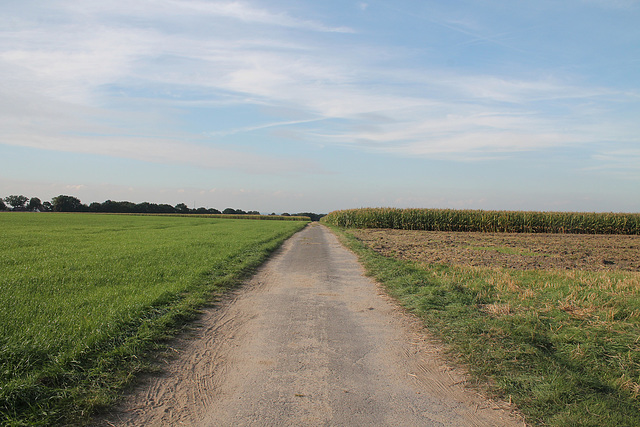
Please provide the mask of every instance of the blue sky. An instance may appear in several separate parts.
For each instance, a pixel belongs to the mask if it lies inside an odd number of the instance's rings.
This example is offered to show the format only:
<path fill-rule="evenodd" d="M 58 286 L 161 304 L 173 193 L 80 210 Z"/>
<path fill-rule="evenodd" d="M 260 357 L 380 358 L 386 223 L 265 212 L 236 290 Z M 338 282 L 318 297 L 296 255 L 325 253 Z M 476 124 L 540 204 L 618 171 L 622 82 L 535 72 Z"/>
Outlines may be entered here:
<path fill-rule="evenodd" d="M 86 203 L 111 199 L 278 212 L 327 212 L 338 209 L 381 206 L 528 210 L 640 212 L 640 0 L 433 1 L 285 1 L 139 0 L 135 1 L 3 0 L 0 6 L 0 195 L 21 194 L 46 200 L 60 194 L 74 195 Z"/>

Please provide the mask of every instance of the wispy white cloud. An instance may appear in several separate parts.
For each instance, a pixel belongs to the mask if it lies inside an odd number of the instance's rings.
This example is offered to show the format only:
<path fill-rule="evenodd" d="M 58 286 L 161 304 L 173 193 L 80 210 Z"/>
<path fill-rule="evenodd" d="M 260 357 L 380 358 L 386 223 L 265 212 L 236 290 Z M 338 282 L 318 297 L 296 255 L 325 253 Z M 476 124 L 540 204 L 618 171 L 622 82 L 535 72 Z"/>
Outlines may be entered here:
<path fill-rule="evenodd" d="M 109 28 L 103 27 L 93 28 L 89 26 L 79 26 L 16 30 L 11 36 L 0 36 L 0 75 L 5 78 L 10 77 L 16 84 L 38 90 L 42 95 L 81 104 L 91 104 L 95 102 L 95 90 L 101 86 L 112 83 L 126 77 L 133 71 L 136 62 L 148 52 L 153 51 L 153 44 L 158 41 L 154 34 L 145 30 Z M 11 89 L 3 86 L 2 90 Z"/>
<path fill-rule="evenodd" d="M 256 8 L 245 3 L 239 2 L 221 2 L 217 3 L 197 1 L 191 1 L 183 2 L 171 1 L 170 3 L 178 7 L 183 7 L 191 9 L 199 13 L 203 13 L 236 19 L 250 23 L 257 23 L 316 31 L 325 32 L 354 33 L 353 29 L 346 27 L 331 27 L 315 21 L 297 18 L 291 16 L 285 13 L 279 13 L 275 14 L 263 9 Z"/>
<path fill-rule="evenodd" d="M 619 91 L 601 87 L 581 87 L 568 82 L 563 82 L 556 79 L 529 79 L 505 78 L 483 75 L 472 75 L 470 76 L 460 76 L 451 82 L 452 90 L 456 87 L 459 92 L 471 97 L 491 102 L 505 102 L 515 104 L 529 104 L 542 101 L 550 101 L 575 99 L 582 100 L 616 94 Z"/>
<path fill-rule="evenodd" d="M 343 26 L 335 27 L 312 20 L 296 17 L 284 12 L 275 13 L 247 2 L 237 1 L 169 0 L 143 0 L 135 2 L 126 2 L 116 0 L 109 2 L 93 2 L 79 3 L 59 2 L 55 3 L 67 9 L 70 13 L 87 16 L 88 15 L 95 19 L 107 15 L 130 18 L 134 17 L 146 21 L 161 18 L 169 18 L 173 21 L 183 19 L 195 19 L 222 18 L 235 20 L 248 24 L 261 24 L 270 26 L 300 29 L 307 31 L 323 32 L 354 33 L 353 29 Z"/>
<path fill-rule="evenodd" d="M 41 149 L 91 154 L 133 159 L 156 163 L 189 165 L 209 169 L 238 169 L 251 174 L 287 175 L 307 172 L 323 173 L 322 168 L 310 161 L 291 158 L 276 157 L 213 147 L 180 141 L 155 138 L 136 137 L 57 135 L 45 136 L 41 134 L 11 134 L 3 133 L 0 137 L 5 144 Z"/>
<path fill-rule="evenodd" d="M 147 0 L 136 2 L 50 2 L 46 7 L 57 12 L 50 24 L 36 24 L 32 10 L 23 9 L 25 16 L 0 37 L 0 94 L 12 103 L 1 105 L 3 130 L 0 136 L 7 143 L 53 150 L 88 152 L 164 162 L 270 171 L 291 170 L 287 163 L 274 157 L 250 155 L 216 147 L 216 137 L 294 125 L 308 140 L 400 155 L 465 159 L 568 146 L 606 138 L 615 128 L 615 123 L 595 130 L 593 122 L 573 118 L 569 129 L 566 122 L 592 101 L 614 96 L 630 99 L 631 95 L 600 86 L 582 85 L 555 75 L 523 77 L 446 70 L 437 66 L 390 65 L 383 47 L 360 45 L 350 39 L 353 30 L 279 12 L 246 2 Z M 167 130 L 165 112 L 226 102 L 288 109 L 305 118 L 283 118 L 246 126 L 224 125 L 198 135 L 209 136 L 209 147 L 177 140 L 185 135 L 148 135 L 155 122 L 159 133 Z M 474 38 L 497 43 L 501 36 L 486 36 L 470 22 L 451 19 L 443 24 Z M 308 33 L 339 33 L 344 46 L 312 37 Z M 255 25 L 282 28 L 284 33 L 263 31 Z M 76 136 L 81 133 L 103 136 L 93 138 Z M 308 37 L 295 38 L 289 30 Z"/>
<path fill-rule="evenodd" d="M 614 147 L 609 149 L 603 148 L 593 155 L 592 159 L 596 161 L 598 165 L 590 166 L 583 170 L 604 173 L 628 180 L 640 182 L 640 148 L 634 145 L 625 147 Z"/>
<path fill-rule="evenodd" d="M 279 127 L 283 127 L 302 124 L 312 123 L 320 121 L 325 120 L 323 117 L 319 119 L 313 119 L 278 122 L 264 124 L 253 126 L 249 126 L 240 128 L 230 129 L 222 131 L 218 131 L 210 132 L 206 133 L 207 136 L 214 136 L 212 137 L 232 135 L 239 133 L 251 132 L 259 130 Z"/>
<path fill-rule="evenodd" d="M 471 161 L 495 159 L 508 156 L 517 153 L 537 151 L 570 146 L 585 142 L 582 136 L 569 133 L 502 129 L 478 127 L 464 128 L 450 128 L 441 125 L 431 126 L 425 124 L 422 128 L 405 130 L 400 126 L 395 126 L 389 132 L 383 129 L 373 133 L 368 132 L 334 135 L 322 135 L 327 139 L 333 138 L 336 142 L 348 145 L 356 144 L 365 150 L 389 153 L 405 157 L 423 157 L 435 159 L 447 159 L 461 161 Z"/>

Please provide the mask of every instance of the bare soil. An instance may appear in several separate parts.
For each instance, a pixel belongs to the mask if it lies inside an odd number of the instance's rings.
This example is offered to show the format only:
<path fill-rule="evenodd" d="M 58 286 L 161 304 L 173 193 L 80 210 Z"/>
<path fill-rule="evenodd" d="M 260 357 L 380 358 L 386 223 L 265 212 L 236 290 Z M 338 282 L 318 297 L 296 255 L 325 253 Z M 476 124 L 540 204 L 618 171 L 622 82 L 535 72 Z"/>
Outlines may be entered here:
<path fill-rule="evenodd" d="M 106 418 L 96 421 L 97 425 L 137 426 L 141 425 L 248 426 L 408 425 L 415 426 L 513 426 L 522 424 L 507 404 L 489 400 L 467 387 L 464 372 L 447 364 L 439 347 L 416 319 L 402 311 L 364 272 L 354 255 L 343 247 L 326 227 L 315 223 L 292 237 L 250 281 L 217 307 L 206 309 L 191 337 L 184 337 L 171 344 L 175 357 L 167 357 L 161 373 L 145 379 Z"/>
<path fill-rule="evenodd" d="M 554 270 L 609 270 L 640 271 L 640 236 L 618 235 L 537 234 L 412 231 L 384 229 L 354 229 L 349 232 L 381 254 L 430 264 L 436 263 L 529 270 L 533 269 Z"/>

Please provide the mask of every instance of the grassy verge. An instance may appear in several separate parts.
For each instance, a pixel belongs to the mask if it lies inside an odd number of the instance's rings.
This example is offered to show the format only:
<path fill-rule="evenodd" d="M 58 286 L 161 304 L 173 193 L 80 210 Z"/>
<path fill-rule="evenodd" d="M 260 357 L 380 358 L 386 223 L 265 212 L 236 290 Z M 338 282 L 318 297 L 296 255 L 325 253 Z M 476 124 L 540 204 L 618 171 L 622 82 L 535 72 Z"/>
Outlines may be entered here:
<path fill-rule="evenodd" d="M 85 423 L 93 411 L 111 403 L 119 390 L 144 368 L 144 354 L 155 348 L 215 295 L 236 284 L 257 266 L 288 237 L 306 225 L 302 221 L 254 221 L 202 218 L 65 214 L 7 214 L 0 214 L 0 347 L 0 425 L 64 425 Z"/>
<path fill-rule="evenodd" d="M 433 332 L 449 345 L 453 355 L 467 366 L 478 381 L 488 385 L 493 393 L 515 403 L 532 424 L 562 426 L 640 426 L 640 308 L 640 274 L 628 272 L 546 271 L 526 271 L 437 264 L 427 265 L 384 257 L 366 246 L 343 229 L 334 228 L 344 241 L 360 258 L 369 274 L 386 286 L 390 293 L 406 307 L 420 317 Z"/>

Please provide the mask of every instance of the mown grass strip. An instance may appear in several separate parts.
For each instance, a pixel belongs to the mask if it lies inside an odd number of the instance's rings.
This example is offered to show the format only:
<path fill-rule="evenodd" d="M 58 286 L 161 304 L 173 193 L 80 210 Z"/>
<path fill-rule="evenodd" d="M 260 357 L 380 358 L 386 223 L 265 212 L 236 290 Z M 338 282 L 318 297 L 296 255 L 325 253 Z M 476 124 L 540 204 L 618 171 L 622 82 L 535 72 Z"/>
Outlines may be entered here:
<path fill-rule="evenodd" d="M 0 425 L 64 425 L 85 423 L 95 409 L 110 404 L 123 386 L 138 372 L 145 368 L 144 355 L 161 345 L 161 341 L 194 316 L 198 308 L 245 277 L 288 237 L 307 224 L 299 221 L 247 221 L 231 219 L 83 214 L 30 214 L 0 213 L 0 296 Z"/>
<path fill-rule="evenodd" d="M 359 241 L 346 230 L 332 227 L 359 257 L 370 275 L 385 285 L 390 293 L 411 311 L 423 319 L 428 328 L 450 346 L 452 355 L 467 366 L 479 383 L 488 385 L 496 395 L 514 402 L 532 424 L 559 426 L 640 426 L 640 309 L 640 274 L 628 272 L 544 271 L 524 271 L 445 265 L 424 265 L 382 256 Z"/>
<path fill-rule="evenodd" d="M 370 228 L 385 228 L 411 230 L 477 232 L 543 233 L 602 234 L 619 234 L 636 235 L 640 234 L 640 214 L 604 213 L 555 212 L 499 211 L 437 209 L 362 208 L 331 212 L 321 220 L 325 223 L 341 227 Z"/>

